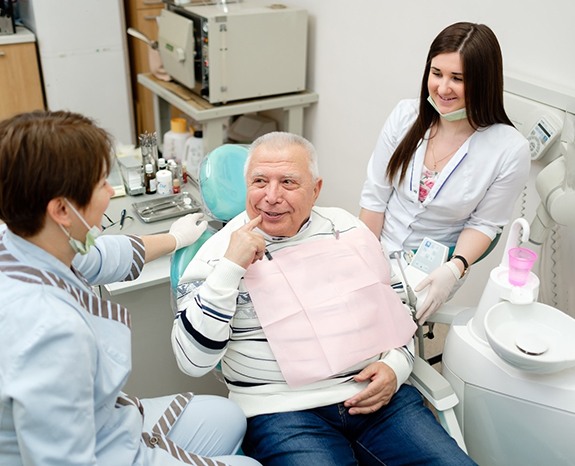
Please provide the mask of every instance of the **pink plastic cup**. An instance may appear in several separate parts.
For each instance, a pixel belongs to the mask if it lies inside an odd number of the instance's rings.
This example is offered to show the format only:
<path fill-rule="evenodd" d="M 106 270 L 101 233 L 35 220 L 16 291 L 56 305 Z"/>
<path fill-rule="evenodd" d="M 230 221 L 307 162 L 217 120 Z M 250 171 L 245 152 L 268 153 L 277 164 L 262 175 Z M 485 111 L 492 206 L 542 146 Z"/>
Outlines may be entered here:
<path fill-rule="evenodd" d="M 533 251 L 526 248 L 518 247 L 509 249 L 509 275 L 508 279 L 510 284 L 516 286 L 522 286 L 526 284 L 530 272 L 537 258 L 537 254 Z"/>

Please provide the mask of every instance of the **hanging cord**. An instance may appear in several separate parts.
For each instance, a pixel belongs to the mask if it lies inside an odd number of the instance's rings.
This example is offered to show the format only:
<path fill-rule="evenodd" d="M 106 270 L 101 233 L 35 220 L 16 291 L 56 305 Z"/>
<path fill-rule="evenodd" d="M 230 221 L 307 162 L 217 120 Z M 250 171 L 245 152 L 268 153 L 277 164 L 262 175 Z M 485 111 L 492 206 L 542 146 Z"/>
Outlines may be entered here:
<path fill-rule="evenodd" d="M 521 218 L 525 218 L 526 213 L 527 197 L 527 184 L 525 184 L 520 196 L 520 208 L 519 215 Z"/>
<path fill-rule="evenodd" d="M 557 280 L 558 276 L 556 272 L 557 265 L 557 259 L 558 249 L 557 245 L 559 225 L 555 225 L 551 230 L 550 241 L 550 248 L 551 252 L 550 257 L 551 261 L 551 265 L 550 269 L 551 277 L 550 284 L 551 282 L 551 298 L 553 307 L 558 307 L 558 303 Z"/>

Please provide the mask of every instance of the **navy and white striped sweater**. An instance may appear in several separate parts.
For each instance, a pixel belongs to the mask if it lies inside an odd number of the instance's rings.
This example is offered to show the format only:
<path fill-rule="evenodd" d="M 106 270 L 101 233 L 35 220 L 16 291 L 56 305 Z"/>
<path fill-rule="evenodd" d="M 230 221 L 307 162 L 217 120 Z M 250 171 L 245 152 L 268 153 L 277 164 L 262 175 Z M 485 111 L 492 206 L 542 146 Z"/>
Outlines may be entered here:
<path fill-rule="evenodd" d="M 248 218 L 245 212 L 236 217 L 203 245 L 189 265 L 181 278 L 178 288 L 178 310 L 172 333 L 172 343 L 180 368 L 192 376 L 201 376 L 213 369 L 221 362 L 221 368 L 230 392 L 230 397 L 240 405 L 248 417 L 265 413 L 306 409 L 344 401 L 365 388 L 365 384 L 359 384 L 353 381 L 354 376 L 370 363 L 380 360 L 389 365 L 396 373 L 399 387 L 409 376 L 413 362 L 413 344 L 393 350 L 365 361 L 331 378 L 295 389 L 287 386 L 263 331 L 243 281 L 245 269 L 223 257 L 228 245 L 231 233 L 246 223 Z M 269 239 L 268 250 L 271 254 L 283 248 L 294 246 L 308 240 L 332 236 L 336 229 L 342 236 L 356 228 L 367 228 L 358 218 L 339 208 L 324 208 L 314 207 L 310 220 L 295 236 L 275 241 Z"/>

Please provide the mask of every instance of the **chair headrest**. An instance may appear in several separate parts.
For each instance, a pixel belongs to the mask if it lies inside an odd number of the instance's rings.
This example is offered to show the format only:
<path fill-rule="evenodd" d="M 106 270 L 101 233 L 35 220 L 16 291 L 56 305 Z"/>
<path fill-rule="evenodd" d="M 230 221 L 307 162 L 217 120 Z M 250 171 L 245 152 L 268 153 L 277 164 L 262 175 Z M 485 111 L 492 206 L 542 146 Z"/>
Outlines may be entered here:
<path fill-rule="evenodd" d="M 226 222 L 245 210 L 246 194 L 246 188 L 244 174 L 244 167 L 248 154 L 248 146 L 237 144 L 225 144 L 210 152 L 202 161 L 199 172 L 199 186 L 204 206 L 211 216 L 220 221 Z"/>

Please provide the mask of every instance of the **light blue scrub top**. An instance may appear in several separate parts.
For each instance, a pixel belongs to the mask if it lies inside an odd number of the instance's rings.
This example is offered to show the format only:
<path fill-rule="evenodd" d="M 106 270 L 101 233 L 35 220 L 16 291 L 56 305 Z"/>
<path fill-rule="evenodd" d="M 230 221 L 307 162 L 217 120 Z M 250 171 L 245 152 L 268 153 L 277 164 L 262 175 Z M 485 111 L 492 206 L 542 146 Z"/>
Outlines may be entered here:
<path fill-rule="evenodd" d="M 129 374 L 131 365 L 131 340 L 127 311 L 99 300 L 86 282 L 53 256 L 29 242 L 1 227 L 0 252 L 0 451 L 0 464 L 4 466 L 35 464 L 59 466 L 100 464 L 113 465 L 143 464 L 142 419 L 138 409 L 132 406 L 117 406 L 116 401 Z M 138 276 L 144 262 L 144 249 L 140 239 L 123 236 L 98 237 L 97 244 L 88 255 L 74 262 L 92 284 L 108 283 Z M 25 266 L 48 272 L 39 275 Z"/>

